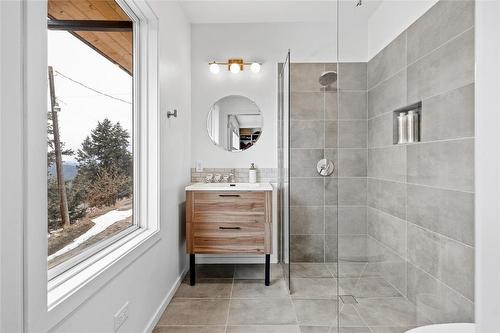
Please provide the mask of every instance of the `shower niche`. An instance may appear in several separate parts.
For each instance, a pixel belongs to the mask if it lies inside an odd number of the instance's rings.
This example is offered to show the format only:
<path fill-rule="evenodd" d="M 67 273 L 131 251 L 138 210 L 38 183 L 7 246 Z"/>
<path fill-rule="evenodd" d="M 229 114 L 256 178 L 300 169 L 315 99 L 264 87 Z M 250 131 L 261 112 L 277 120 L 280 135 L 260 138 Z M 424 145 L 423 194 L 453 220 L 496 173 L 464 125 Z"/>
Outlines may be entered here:
<path fill-rule="evenodd" d="M 393 111 L 393 144 L 396 145 L 420 142 L 420 138 L 422 118 L 422 102 L 420 101 L 404 107 L 403 107 Z"/>

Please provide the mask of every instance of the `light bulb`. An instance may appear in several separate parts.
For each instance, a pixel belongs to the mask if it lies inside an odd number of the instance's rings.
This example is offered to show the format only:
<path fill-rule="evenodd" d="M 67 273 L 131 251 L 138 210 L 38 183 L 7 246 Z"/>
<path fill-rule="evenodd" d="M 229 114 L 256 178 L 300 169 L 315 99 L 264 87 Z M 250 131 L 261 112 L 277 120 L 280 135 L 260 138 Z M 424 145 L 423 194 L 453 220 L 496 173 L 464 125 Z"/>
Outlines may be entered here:
<path fill-rule="evenodd" d="M 210 71 L 214 74 L 215 74 L 219 73 L 220 69 L 220 67 L 217 63 L 213 62 L 215 63 L 211 63 L 209 67 Z"/>
<path fill-rule="evenodd" d="M 238 63 L 234 63 L 230 65 L 230 71 L 235 74 L 239 73 L 241 69 L 240 70 L 240 65 Z"/>
<path fill-rule="evenodd" d="M 253 73 L 259 73 L 261 68 L 261 65 L 258 63 L 255 62 L 251 64 L 250 68 Z"/>

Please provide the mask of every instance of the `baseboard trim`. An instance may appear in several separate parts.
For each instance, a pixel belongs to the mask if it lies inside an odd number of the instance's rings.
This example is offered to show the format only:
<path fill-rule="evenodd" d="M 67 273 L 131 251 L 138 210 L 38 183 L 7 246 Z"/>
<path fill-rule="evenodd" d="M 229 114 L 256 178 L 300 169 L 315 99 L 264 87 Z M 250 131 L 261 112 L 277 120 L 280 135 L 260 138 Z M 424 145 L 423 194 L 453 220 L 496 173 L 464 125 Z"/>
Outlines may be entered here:
<path fill-rule="evenodd" d="M 161 303 L 154 315 L 149 322 L 147 326 L 144 331 L 144 333 L 152 333 L 163 313 L 172 299 L 182 282 L 190 267 L 186 266 L 181 274 L 177 279 L 174 284 Z"/>

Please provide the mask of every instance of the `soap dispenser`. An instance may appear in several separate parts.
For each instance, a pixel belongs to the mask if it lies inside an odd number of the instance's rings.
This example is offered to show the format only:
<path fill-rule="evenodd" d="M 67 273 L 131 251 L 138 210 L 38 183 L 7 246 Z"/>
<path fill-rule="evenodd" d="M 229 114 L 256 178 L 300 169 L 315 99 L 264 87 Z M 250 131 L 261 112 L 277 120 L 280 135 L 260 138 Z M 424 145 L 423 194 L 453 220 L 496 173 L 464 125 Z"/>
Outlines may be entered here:
<path fill-rule="evenodd" d="M 256 183 L 257 181 L 256 169 L 254 163 L 251 163 L 251 165 L 249 171 L 249 183 Z"/>

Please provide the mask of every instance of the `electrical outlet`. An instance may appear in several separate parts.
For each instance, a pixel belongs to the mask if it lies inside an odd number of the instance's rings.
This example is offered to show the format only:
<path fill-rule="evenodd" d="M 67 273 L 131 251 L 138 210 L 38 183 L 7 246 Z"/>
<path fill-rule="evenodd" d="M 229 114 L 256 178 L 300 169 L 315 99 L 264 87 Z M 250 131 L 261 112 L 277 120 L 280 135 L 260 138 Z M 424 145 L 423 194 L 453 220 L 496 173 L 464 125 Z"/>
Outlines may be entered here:
<path fill-rule="evenodd" d="M 129 302 L 126 302 L 114 316 L 114 332 L 117 332 L 119 329 L 129 317 L 129 307 L 128 309 Z"/>

